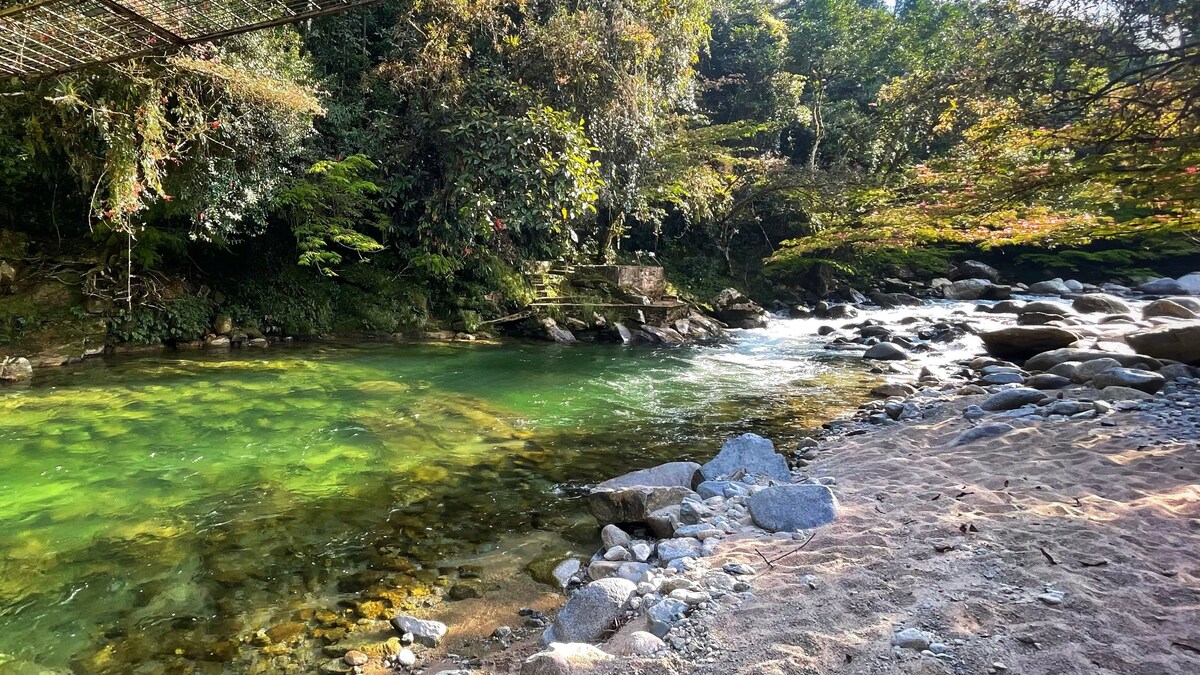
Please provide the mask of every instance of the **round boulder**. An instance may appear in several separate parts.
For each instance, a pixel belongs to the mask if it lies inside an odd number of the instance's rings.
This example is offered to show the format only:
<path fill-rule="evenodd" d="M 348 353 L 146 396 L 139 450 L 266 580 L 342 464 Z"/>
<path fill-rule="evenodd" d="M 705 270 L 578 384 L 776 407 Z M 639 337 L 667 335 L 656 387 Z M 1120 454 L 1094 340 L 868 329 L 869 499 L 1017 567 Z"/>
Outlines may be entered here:
<path fill-rule="evenodd" d="M 598 639 L 623 613 L 630 598 L 636 593 L 636 584 L 623 578 L 611 577 L 592 582 L 571 596 L 559 612 L 548 632 L 550 640 L 543 639 L 545 643 L 562 641 L 571 642 L 586 642 Z"/>
<path fill-rule="evenodd" d="M 1149 303 L 1142 311 L 1143 318 L 1148 319 L 1154 317 L 1172 317 L 1186 319 L 1192 319 L 1197 318 L 1196 312 L 1175 300 L 1169 299 L 1160 299 Z"/>
<path fill-rule="evenodd" d="M 907 360 L 909 356 L 908 352 L 903 348 L 896 344 L 888 342 L 881 342 L 872 346 L 863 354 L 863 358 L 877 360 Z"/>
<path fill-rule="evenodd" d="M 1072 307 L 1076 312 L 1087 313 L 1124 314 L 1132 311 L 1129 305 L 1119 298 L 1112 295 L 1100 293 L 1091 293 L 1078 296 L 1072 301 Z"/>

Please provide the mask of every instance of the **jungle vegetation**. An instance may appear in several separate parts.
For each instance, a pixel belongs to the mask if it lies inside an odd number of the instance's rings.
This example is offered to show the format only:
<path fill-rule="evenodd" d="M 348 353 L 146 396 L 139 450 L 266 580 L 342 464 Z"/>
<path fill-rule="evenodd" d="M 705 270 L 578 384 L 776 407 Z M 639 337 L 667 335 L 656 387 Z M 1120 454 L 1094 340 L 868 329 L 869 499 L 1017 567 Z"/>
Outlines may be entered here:
<path fill-rule="evenodd" d="M 273 317 L 297 330 L 391 330 L 464 316 L 497 315 L 525 292 L 517 273 L 524 261 L 659 260 L 683 288 L 703 297 L 730 283 L 783 297 L 840 278 L 861 284 L 886 276 L 936 275 L 955 255 L 993 255 L 1025 270 L 1068 269 L 1132 275 L 1200 251 L 1200 6 L 1186 0 L 897 0 L 894 6 L 871 0 L 402 0 L 169 54 L 35 82 L 0 82 L 0 222 L 12 256 L 72 256 L 87 262 L 86 293 L 114 308 L 146 306 L 166 317 L 172 303 L 221 296 L 236 320 L 251 325 Z"/>

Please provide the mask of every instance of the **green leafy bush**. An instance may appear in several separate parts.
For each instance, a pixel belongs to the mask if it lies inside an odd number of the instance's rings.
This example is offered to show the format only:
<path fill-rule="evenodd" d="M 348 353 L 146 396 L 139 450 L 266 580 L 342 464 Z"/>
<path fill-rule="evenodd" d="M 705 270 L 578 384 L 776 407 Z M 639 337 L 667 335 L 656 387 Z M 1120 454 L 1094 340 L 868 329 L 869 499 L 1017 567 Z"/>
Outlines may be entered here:
<path fill-rule="evenodd" d="M 141 344 L 173 343 L 202 339 L 207 331 L 211 320 L 213 307 L 209 301 L 197 296 L 184 296 L 164 303 L 158 307 L 139 307 L 130 312 L 122 307 L 109 319 L 109 332 L 117 341 Z"/>

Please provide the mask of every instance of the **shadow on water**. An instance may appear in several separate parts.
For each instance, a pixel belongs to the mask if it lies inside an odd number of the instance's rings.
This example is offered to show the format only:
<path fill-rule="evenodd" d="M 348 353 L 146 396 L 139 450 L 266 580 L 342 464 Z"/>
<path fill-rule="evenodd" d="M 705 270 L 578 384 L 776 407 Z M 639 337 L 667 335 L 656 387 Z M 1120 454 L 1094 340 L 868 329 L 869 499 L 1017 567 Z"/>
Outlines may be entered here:
<path fill-rule="evenodd" d="M 761 355 L 761 344 L 746 340 L 733 347 L 678 350 L 558 349 L 535 344 L 480 347 L 351 346 L 278 350 L 270 355 L 150 357 L 57 373 L 28 390 L 0 396 L 0 624 L 0 673 L 268 673 L 302 638 L 336 639 L 351 622 L 426 605 L 446 590 L 488 579 L 487 571 L 462 572 L 460 561 L 485 556 L 508 540 L 544 532 L 529 557 L 587 545 L 596 534 L 581 497 L 587 485 L 629 470 L 677 459 L 707 459 L 727 436 L 751 430 L 776 439 L 784 449 L 815 424 L 858 402 L 872 375 L 796 344 Z"/>

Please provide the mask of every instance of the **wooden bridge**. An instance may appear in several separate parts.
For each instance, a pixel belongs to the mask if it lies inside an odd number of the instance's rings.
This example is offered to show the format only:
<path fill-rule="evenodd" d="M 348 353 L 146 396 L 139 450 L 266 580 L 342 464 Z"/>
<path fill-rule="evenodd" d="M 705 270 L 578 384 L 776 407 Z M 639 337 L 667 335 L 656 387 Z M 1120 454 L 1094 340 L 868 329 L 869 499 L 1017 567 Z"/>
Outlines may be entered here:
<path fill-rule="evenodd" d="M 377 0 L 6 0 L 0 0 L 0 28 L 0 77 L 34 78 L 52 76 L 93 66 L 161 53 L 184 46 L 216 40 L 237 34 L 340 12 L 381 1 Z"/>

